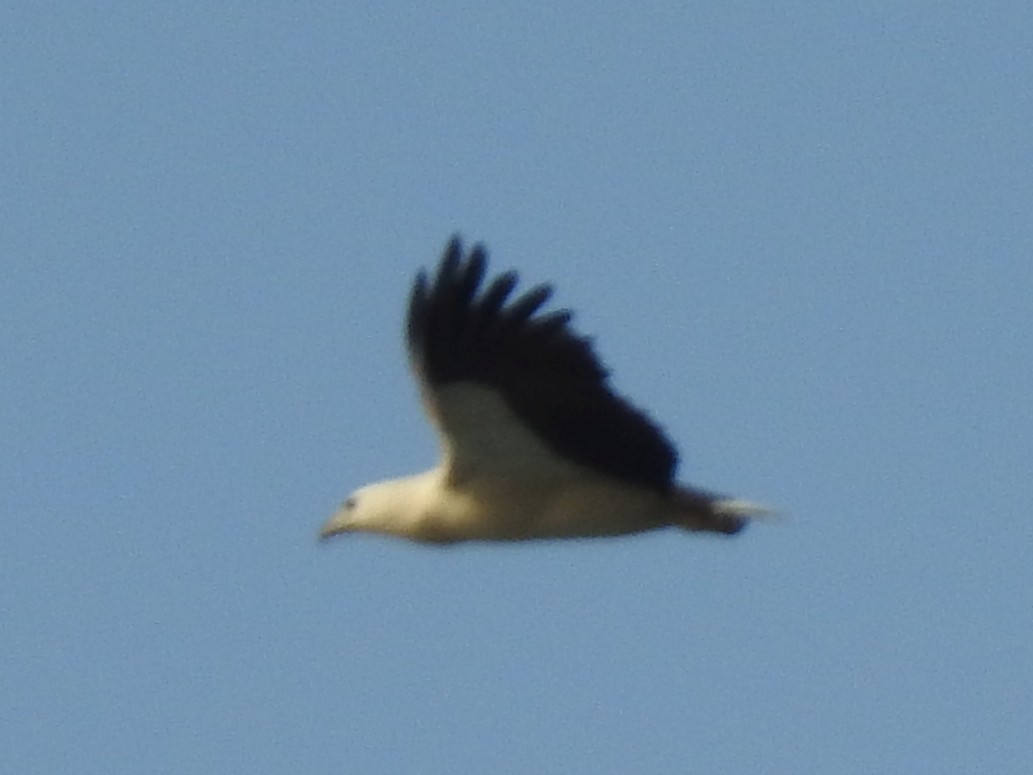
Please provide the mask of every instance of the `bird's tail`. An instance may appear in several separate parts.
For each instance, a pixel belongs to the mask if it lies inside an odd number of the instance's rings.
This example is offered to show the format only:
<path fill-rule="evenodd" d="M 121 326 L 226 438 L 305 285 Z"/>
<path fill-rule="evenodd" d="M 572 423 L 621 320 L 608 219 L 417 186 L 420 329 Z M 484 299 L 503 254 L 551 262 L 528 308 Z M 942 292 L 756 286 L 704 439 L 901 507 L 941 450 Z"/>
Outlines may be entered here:
<path fill-rule="evenodd" d="M 675 508 L 675 517 L 671 523 L 688 530 L 711 532 L 732 535 L 741 531 L 748 522 L 772 513 L 770 509 L 753 502 L 717 495 L 686 487 L 678 487 L 674 492 Z"/>

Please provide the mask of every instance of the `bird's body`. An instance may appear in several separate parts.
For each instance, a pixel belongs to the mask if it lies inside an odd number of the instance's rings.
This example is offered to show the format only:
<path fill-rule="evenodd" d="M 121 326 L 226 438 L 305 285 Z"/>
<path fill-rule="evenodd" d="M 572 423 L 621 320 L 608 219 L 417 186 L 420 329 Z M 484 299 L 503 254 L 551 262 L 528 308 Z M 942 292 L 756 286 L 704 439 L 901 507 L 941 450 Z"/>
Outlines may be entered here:
<path fill-rule="evenodd" d="M 407 324 L 407 342 L 427 410 L 442 439 L 442 463 L 425 473 L 369 485 L 356 491 L 322 529 L 323 538 L 346 532 L 373 532 L 428 543 L 451 543 L 470 540 L 495 541 L 622 535 L 673 525 L 691 530 L 733 534 L 762 509 L 753 504 L 715 496 L 673 482 L 676 452 L 664 435 L 644 414 L 613 393 L 588 341 L 571 332 L 569 311 L 535 315 L 552 290 L 542 285 L 506 304 L 516 284 L 515 273 L 502 274 L 482 291 L 487 255 L 477 246 L 465 259 L 457 237 L 448 245 L 433 286 L 422 273 L 413 288 Z"/>
<path fill-rule="evenodd" d="M 383 496 L 384 501 L 405 506 L 394 510 L 392 519 L 385 519 L 382 512 L 364 529 L 434 543 L 448 543 L 463 540 L 518 540 L 572 536 L 614 535 L 659 527 L 665 497 L 654 490 L 625 486 L 573 463 L 557 465 L 551 453 L 531 434 L 498 440 L 506 449 L 503 458 L 487 455 L 486 459 L 503 459 L 508 463 L 503 470 L 490 466 L 457 464 L 450 455 L 441 466 L 417 475 L 375 484 L 358 496 Z M 510 413 L 494 393 L 474 385 L 459 385 L 450 389 L 460 394 L 451 396 L 473 416 Z"/>

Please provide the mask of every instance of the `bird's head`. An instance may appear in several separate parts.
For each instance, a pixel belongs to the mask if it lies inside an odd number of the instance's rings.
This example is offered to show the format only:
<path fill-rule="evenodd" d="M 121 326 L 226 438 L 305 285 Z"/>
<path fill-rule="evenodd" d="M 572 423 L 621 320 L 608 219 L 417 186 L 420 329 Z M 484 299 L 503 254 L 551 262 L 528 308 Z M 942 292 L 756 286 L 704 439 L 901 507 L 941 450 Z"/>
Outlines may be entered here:
<path fill-rule="evenodd" d="M 420 477 L 408 477 L 366 485 L 354 491 L 320 529 L 320 538 L 325 540 L 339 534 L 357 532 L 376 533 L 413 539 L 422 511 L 419 505 L 421 494 L 425 488 Z"/>
<path fill-rule="evenodd" d="M 320 529 L 320 538 L 324 540 L 343 533 L 356 532 L 380 532 L 376 525 L 385 523 L 383 497 L 379 497 L 376 485 L 369 485 L 352 492 Z"/>

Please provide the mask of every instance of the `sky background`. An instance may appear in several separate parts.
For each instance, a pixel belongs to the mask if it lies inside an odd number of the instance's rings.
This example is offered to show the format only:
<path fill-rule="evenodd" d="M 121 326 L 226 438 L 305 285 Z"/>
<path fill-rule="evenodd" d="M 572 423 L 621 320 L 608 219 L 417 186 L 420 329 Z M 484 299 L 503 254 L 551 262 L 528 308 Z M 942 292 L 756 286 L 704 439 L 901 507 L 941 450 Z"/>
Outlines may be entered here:
<path fill-rule="evenodd" d="M 1028 3 L 565 3 L 550 8 L 511 3 L 187 3 L 170 4 L 15 3 L 0 11 L 0 740 L 4 771 L 23 773 L 572 773 L 1029 772 L 1033 764 L 1033 454 L 1033 11 Z M 550 281 L 614 372 L 615 384 L 662 423 L 681 448 L 682 479 L 775 505 L 788 515 L 730 540 L 664 532 L 622 539 L 434 549 L 368 536 L 317 543 L 317 527 L 355 486 L 432 466 L 437 443 L 422 417 L 400 343 L 403 306 L 416 268 L 433 264 L 453 231 L 488 244 L 494 269 L 518 268 L 527 284 Z"/>

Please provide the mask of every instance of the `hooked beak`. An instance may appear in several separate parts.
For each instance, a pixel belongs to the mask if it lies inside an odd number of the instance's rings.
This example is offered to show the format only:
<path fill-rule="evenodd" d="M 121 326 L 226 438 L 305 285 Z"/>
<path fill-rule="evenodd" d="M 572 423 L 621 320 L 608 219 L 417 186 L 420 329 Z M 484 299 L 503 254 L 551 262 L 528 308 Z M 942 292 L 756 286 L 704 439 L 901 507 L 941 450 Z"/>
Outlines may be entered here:
<path fill-rule="evenodd" d="M 336 535 L 349 531 L 348 514 L 345 509 L 341 508 L 332 515 L 321 527 L 319 533 L 320 540 L 324 541 Z"/>

